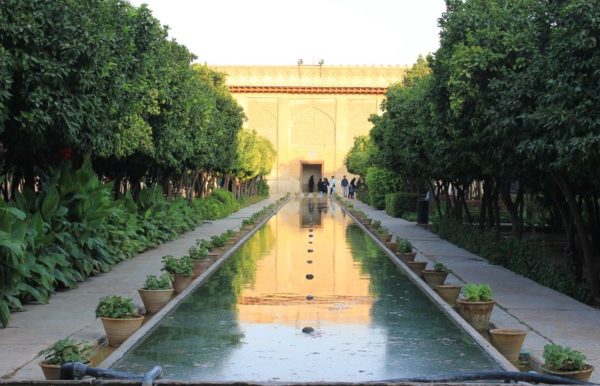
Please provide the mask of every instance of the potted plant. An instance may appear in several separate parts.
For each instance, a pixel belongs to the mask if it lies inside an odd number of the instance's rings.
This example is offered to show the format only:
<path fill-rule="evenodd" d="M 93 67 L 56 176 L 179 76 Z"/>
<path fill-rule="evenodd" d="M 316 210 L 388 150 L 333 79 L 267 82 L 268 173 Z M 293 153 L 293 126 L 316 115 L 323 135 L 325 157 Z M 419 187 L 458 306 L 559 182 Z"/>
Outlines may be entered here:
<path fill-rule="evenodd" d="M 211 262 L 209 259 L 209 252 L 207 248 L 201 245 L 196 246 L 192 246 L 189 250 L 189 255 L 193 261 L 193 279 L 201 275 L 204 270 L 210 266 Z"/>
<path fill-rule="evenodd" d="M 192 259 L 188 256 L 184 256 L 178 259 L 171 255 L 167 255 L 162 257 L 163 266 L 162 270 L 168 272 L 173 278 L 173 286 L 176 294 L 181 292 L 191 283 L 193 275 L 193 264 Z"/>
<path fill-rule="evenodd" d="M 174 290 L 172 286 L 170 275 L 165 273 L 158 277 L 154 275 L 147 276 L 144 287 L 137 290 L 144 304 L 147 313 L 153 314 L 157 312 L 165 305 L 169 302 L 173 295 Z"/>
<path fill-rule="evenodd" d="M 215 248 L 212 241 L 210 241 L 202 239 L 203 240 L 200 240 L 198 244 L 198 248 L 201 249 L 203 248 L 208 250 L 208 257 L 211 258 L 219 257 L 220 253 L 212 250 L 216 249 Z"/>
<path fill-rule="evenodd" d="M 442 285 L 446 279 L 450 271 L 444 264 L 440 262 L 435 262 L 433 270 L 429 270 L 425 269 L 422 271 L 422 275 L 428 284 L 433 287 L 437 285 Z"/>
<path fill-rule="evenodd" d="M 243 230 L 247 230 L 251 229 L 254 223 L 255 222 L 251 219 L 245 219 L 242 221 L 242 225 L 241 229 Z"/>
<path fill-rule="evenodd" d="M 93 347 L 88 341 L 79 341 L 69 338 L 65 338 L 60 340 L 59 340 L 47 349 L 40 351 L 39 355 L 43 355 L 44 359 L 40 363 L 44 375 L 47 380 L 59 380 L 60 366 L 66 363 L 88 363 L 90 358 Z"/>
<path fill-rule="evenodd" d="M 397 254 L 400 258 L 406 262 L 410 261 L 414 261 L 414 260 L 416 256 L 416 252 L 413 252 L 413 247 L 411 243 L 409 241 L 405 239 L 401 239 L 398 243 L 397 248 Z"/>
<path fill-rule="evenodd" d="M 370 228 L 377 232 L 382 228 L 381 223 L 381 221 L 377 220 L 372 220 Z"/>
<path fill-rule="evenodd" d="M 414 261 L 404 261 L 417 276 L 422 277 L 422 273 L 423 271 L 426 267 L 428 263 L 427 261 L 416 261 L 412 260 Z"/>
<path fill-rule="evenodd" d="M 492 297 L 492 290 L 488 285 L 482 284 L 466 284 L 463 289 L 463 294 L 464 298 L 457 300 L 458 309 L 461 316 L 478 331 L 488 331 L 489 321 L 495 302 Z"/>
<path fill-rule="evenodd" d="M 223 234 L 221 236 L 226 244 L 224 245 L 230 245 L 234 244 L 236 240 L 235 236 L 235 232 L 232 230 L 228 230 Z"/>
<path fill-rule="evenodd" d="M 528 331 L 521 329 L 499 328 L 489 330 L 490 336 L 490 341 L 498 350 L 502 354 L 510 361 L 514 363 L 518 363 L 520 351 Z"/>
<path fill-rule="evenodd" d="M 556 344 L 549 344 L 544 346 L 544 350 L 543 355 L 544 363 L 542 366 L 542 371 L 548 374 L 553 375 L 560 376 L 581 381 L 588 381 L 594 369 L 592 365 L 585 363 L 586 357 L 581 352 Z"/>
<path fill-rule="evenodd" d="M 387 231 L 387 229 L 383 228 L 381 228 L 381 229 L 377 231 L 378 238 L 385 243 L 386 243 L 390 242 L 392 238 L 392 234 Z"/>
<path fill-rule="evenodd" d="M 386 243 L 386 245 L 390 250 L 395 251 L 397 250 L 398 244 L 397 239 L 394 241 L 392 238 L 390 241 Z"/>
<path fill-rule="evenodd" d="M 137 310 L 131 298 L 123 297 L 116 295 L 109 295 L 111 296 L 102 297 L 99 302 L 95 312 L 97 317 L 101 318 L 106 334 L 109 345 L 113 347 L 117 347 L 122 343 L 141 326 L 144 318 L 138 314 Z"/>
<path fill-rule="evenodd" d="M 462 287 L 461 285 L 449 284 L 443 284 L 434 286 L 434 289 L 442 299 L 446 302 L 452 307 L 458 306 L 456 302 Z"/>
<path fill-rule="evenodd" d="M 224 234 L 222 235 L 216 235 L 211 237 L 211 242 L 213 247 L 216 248 L 220 248 L 225 246 L 226 242 L 228 237 Z"/>

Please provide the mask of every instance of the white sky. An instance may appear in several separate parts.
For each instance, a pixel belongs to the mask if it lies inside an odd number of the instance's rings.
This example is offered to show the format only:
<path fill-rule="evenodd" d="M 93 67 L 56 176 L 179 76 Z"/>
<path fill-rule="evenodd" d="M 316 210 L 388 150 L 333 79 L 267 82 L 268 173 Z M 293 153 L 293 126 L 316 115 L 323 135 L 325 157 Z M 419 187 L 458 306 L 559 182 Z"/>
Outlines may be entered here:
<path fill-rule="evenodd" d="M 170 36 L 186 46 L 198 57 L 197 61 L 211 65 L 242 65 L 246 64 L 265 65 L 295 65 L 301 57 L 306 64 L 315 64 L 322 58 L 326 65 L 396 65 L 413 64 L 419 55 L 434 52 L 439 46 L 439 30 L 437 20 L 445 9 L 444 0 L 208 0 L 129 0 L 133 5 L 148 4 L 154 16 L 170 28 Z"/>

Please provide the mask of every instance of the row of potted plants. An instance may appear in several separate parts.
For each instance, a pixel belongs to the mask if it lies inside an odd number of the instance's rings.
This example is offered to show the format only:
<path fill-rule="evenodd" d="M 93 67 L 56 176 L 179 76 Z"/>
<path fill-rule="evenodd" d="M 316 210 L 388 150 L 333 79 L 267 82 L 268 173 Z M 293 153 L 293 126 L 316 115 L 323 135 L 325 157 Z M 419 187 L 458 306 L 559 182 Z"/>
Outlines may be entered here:
<path fill-rule="evenodd" d="M 381 240 L 418 276 L 424 279 L 449 305 L 458 309 L 460 315 L 480 333 L 489 333 L 491 343 L 510 361 L 514 363 L 518 362 L 520 350 L 527 334 L 526 330 L 499 328 L 489 329 L 489 321 L 495 303 L 490 285 L 472 283 L 464 285 L 444 284 L 447 277 L 451 271 L 443 263 L 435 262 L 433 269 L 427 270 L 427 261 L 415 261 L 416 254 L 410 241 L 405 239 L 391 240 L 392 236 L 381 226 L 381 222 L 367 217 L 364 212 L 356 208 L 350 203 L 338 197 L 338 201 Z M 562 376 L 586 382 L 590 377 L 594 368 L 585 362 L 586 357 L 579 351 L 556 344 L 544 345 L 542 371 L 548 374 Z M 462 289 L 462 297 L 459 297 Z"/>
<path fill-rule="evenodd" d="M 177 258 L 171 255 L 162 256 L 162 275 L 148 275 L 143 286 L 138 291 L 148 315 L 157 313 L 173 298 L 173 294 L 181 293 L 194 279 L 199 276 L 224 252 L 223 247 L 236 241 L 236 236 L 240 236 L 273 212 L 274 208 L 287 199 L 285 196 L 256 213 L 242 224 L 242 229 L 238 235 L 232 229 L 220 235 L 212 236 L 210 240 L 199 239 L 188 251 L 188 255 Z M 100 318 L 106 333 L 108 344 L 113 347 L 118 347 L 141 326 L 145 317 L 139 313 L 132 298 L 115 295 L 110 295 L 101 298 L 95 311 L 96 317 Z M 44 357 L 40 365 L 47 380 L 59 380 L 59 372 L 61 364 L 76 362 L 89 363 L 95 348 L 89 341 L 79 341 L 69 338 L 63 338 L 38 354 Z"/>
<path fill-rule="evenodd" d="M 489 322 L 495 302 L 493 298 L 491 287 L 485 284 L 468 284 L 464 286 L 444 283 L 451 270 L 442 263 L 436 262 L 431 270 L 425 269 L 427 262 L 419 262 L 413 261 L 416 253 L 412 251 L 412 246 L 408 240 L 400 240 L 398 244 L 397 255 L 406 262 L 416 274 L 424 279 L 450 306 L 458 308 L 459 314 L 480 333 L 488 332 L 492 344 L 510 361 L 514 363 L 518 363 L 520 351 L 528 331 L 520 329 L 498 328 L 489 329 Z M 544 346 L 542 371 L 548 374 L 562 376 L 586 382 L 590 377 L 594 368 L 585 362 L 585 357 L 581 352 L 556 344 L 549 344 Z M 458 297 L 462 288 L 462 298 Z"/>

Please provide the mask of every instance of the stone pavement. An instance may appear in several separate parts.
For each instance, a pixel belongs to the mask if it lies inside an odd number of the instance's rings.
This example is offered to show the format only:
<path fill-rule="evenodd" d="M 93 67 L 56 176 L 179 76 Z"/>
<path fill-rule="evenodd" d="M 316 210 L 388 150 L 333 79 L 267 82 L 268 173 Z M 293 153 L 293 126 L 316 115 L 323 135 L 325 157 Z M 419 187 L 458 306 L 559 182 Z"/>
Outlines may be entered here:
<path fill-rule="evenodd" d="M 205 239 L 221 234 L 230 229 L 236 230 L 240 228 L 242 221 L 281 197 L 277 195 L 242 209 L 226 218 L 207 222 L 193 230 L 182 235 L 177 239 L 163 244 L 154 249 L 142 253 L 131 259 L 120 263 L 110 272 L 90 278 L 75 289 L 58 292 L 51 297 L 47 305 L 25 305 L 24 312 L 12 313 L 8 327 L 0 330 L 0 379 L 44 379 L 38 363 L 37 353 L 60 339 L 68 337 L 98 341 L 105 335 L 100 320 L 95 318 L 95 308 L 100 298 L 107 295 L 114 294 L 133 297 L 136 302 L 141 304 L 137 290 L 149 274 L 160 274 L 161 265 L 161 257 L 168 254 L 179 256 L 186 255 L 189 247 L 195 244 L 197 239 Z"/>
<path fill-rule="evenodd" d="M 412 222 L 392 217 L 357 200 L 352 200 L 352 204 L 374 220 L 378 220 L 395 236 L 409 240 L 418 252 L 417 260 L 437 262 L 442 262 L 454 272 L 447 279 L 446 283 L 484 283 L 490 285 L 497 303 L 492 314 L 491 321 L 497 328 L 521 328 L 529 331 L 522 349 L 541 361 L 544 344 L 551 343 L 561 344 L 583 352 L 588 362 L 596 368 L 590 381 L 600 383 L 600 310 L 593 308 L 565 295 L 543 286 L 529 279 L 514 273 L 503 267 L 491 264 L 482 258 L 454 245 Z"/>

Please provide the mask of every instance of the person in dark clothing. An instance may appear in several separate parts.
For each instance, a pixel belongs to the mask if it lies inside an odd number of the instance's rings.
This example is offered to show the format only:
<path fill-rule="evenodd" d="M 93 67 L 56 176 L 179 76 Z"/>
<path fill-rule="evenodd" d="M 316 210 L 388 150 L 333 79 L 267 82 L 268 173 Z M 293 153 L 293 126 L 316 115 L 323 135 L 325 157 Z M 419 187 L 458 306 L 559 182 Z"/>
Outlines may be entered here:
<path fill-rule="evenodd" d="M 320 197 L 322 196 L 323 186 L 323 181 L 320 177 L 317 183 L 317 188 L 318 196 Z"/>
<path fill-rule="evenodd" d="M 348 196 L 348 186 L 349 184 L 347 179 L 345 175 L 344 175 L 342 180 L 341 181 L 341 185 L 343 192 L 343 197 L 347 198 Z"/>
<path fill-rule="evenodd" d="M 323 193 L 327 196 L 330 184 L 329 180 L 326 178 L 324 178 L 323 185 Z"/>
<path fill-rule="evenodd" d="M 314 179 L 313 175 L 311 175 L 308 181 L 308 189 L 309 193 L 312 193 L 314 189 Z"/>
<path fill-rule="evenodd" d="M 348 191 L 348 198 L 354 199 L 354 196 L 356 188 L 356 178 L 352 178 L 352 179 L 349 184 Z"/>

